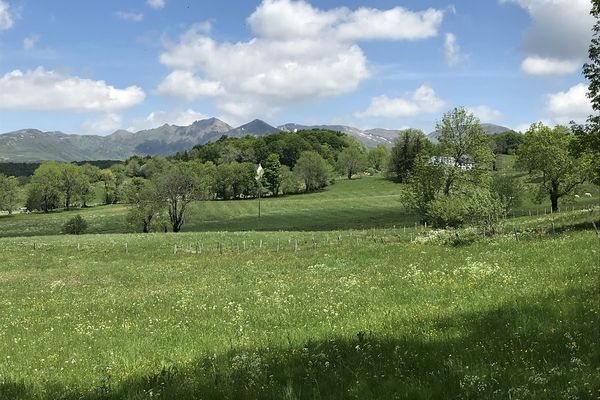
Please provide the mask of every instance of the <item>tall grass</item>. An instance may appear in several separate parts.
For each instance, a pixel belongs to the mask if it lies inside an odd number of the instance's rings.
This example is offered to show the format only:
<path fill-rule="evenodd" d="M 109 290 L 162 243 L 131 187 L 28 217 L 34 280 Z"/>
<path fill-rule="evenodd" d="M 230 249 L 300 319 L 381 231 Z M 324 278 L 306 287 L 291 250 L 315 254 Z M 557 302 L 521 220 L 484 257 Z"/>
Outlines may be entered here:
<path fill-rule="evenodd" d="M 600 389 L 599 296 L 598 236 L 592 231 L 569 231 L 540 239 L 516 241 L 512 236 L 498 237 L 457 248 L 388 239 L 396 236 L 389 230 L 376 230 L 352 241 L 359 232 L 340 232 L 341 242 L 333 232 L 180 234 L 176 235 L 88 235 L 0 239 L 0 397 L 13 399 L 222 398 L 238 399 L 265 398 L 307 399 L 322 398 L 482 399 L 553 398 L 594 398 Z M 196 251 L 195 243 L 214 244 L 227 241 L 254 243 L 244 251 Z M 312 237 L 333 241 L 313 247 Z M 264 245 L 286 240 L 280 249 Z M 288 243 L 303 242 L 299 250 Z"/>

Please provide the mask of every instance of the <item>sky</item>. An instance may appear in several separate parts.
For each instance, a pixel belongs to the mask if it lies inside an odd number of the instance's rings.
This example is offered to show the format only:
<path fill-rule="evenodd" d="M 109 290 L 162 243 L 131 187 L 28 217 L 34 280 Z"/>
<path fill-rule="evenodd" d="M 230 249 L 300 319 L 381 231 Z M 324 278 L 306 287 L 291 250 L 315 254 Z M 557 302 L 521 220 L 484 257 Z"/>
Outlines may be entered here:
<path fill-rule="evenodd" d="M 215 116 L 235 127 L 259 117 L 274 126 L 292 122 L 303 124 L 343 124 L 363 128 L 418 128 L 430 133 L 446 111 L 456 107 L 466 107 L 483 121 L 523 131 L 536 120 L 551 125 L 583 120 L 593 112 L 586 94 L 588 84 L 581 72 L 591 38 L 591 0 L 262 0 L 207 1 L 203 0 L 109 0 L 84 1 L 0 0 L 0 133 L 28 128 L 77 134 L 108 134 L 118 129 L 140 130 L 168 124 L 187 125 L 199 119 Z"/>

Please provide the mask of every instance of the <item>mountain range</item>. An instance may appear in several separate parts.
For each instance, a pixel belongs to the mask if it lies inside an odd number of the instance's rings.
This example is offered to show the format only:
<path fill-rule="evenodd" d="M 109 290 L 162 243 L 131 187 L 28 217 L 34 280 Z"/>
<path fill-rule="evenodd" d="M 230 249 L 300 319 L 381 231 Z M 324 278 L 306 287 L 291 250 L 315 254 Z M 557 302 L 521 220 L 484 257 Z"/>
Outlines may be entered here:
<path fill-rule="evenodd" d="M 279 131 L 294 132 L 305 129 L 318 128 L 329 129 L 342 132 L 354 138 L 369 148 L 381 144 L 390 147 L 400 130 L 376 129 L 363 130 L 345 125 L 303 125 L 290 123 L 275 127 L 257 119 L 235 128 L 216 118 L 210 118 L 197 121 L 188 126 L 180 126 L 165 124 L 156 128 L 132 132 L 125 130 L 119 130 L 107 136 L 66 134 L 58 131 L 43 132 L 36 129 L 26 129 L 0 134 L 0 162 L 31 162 L 45 160 L 70 161 L 105 160 L 118 160 L 125 159 L 133 155 L 165 155 L 189 149 L 198 144 L 203 144 L 217 139 L 224 135 L 231 137 L 240 137 L 248 135 L 260 136 Z M 510 129 L 492 124 L 482 124 L 487 133 L 494 134 Z M 438 133 L 433 131 L 429 136 L 435 142 Z"/>

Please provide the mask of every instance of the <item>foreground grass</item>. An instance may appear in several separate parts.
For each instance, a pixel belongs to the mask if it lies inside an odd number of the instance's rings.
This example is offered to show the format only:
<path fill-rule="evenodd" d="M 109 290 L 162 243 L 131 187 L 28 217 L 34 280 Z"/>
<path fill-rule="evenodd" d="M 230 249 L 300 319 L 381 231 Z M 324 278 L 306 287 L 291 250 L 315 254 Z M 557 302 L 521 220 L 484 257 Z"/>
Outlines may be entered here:
<path fill-rule="evenodd" d="M 400 233 L 389 230 L 358 232 L 237 233 L 161 235 L 87 235 L 83 237 L 44 237 L 0 239 L 0 398 L 21 399 L 214 398 L 275 398 L 296 399 L 341 398 L 465 399 L 594 398 L 600 389 L 599 296 L 600 272 L 597 234 L 589 231 L 569 231 L 542 239 L 515 239 L 509 236 L 455 248 L 403 241 Z M 215 244 L 229 242 L 223 254 Z"/>

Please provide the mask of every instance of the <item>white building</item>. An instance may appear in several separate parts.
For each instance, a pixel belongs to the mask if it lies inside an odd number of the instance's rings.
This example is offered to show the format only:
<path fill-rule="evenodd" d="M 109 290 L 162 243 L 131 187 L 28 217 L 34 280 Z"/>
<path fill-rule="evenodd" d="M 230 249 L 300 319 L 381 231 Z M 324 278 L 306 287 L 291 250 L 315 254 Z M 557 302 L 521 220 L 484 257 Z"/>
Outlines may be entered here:
<path fill-rule="evenodd" d="M 454 157 L 437 156 L 433 156 L 428 160 L 429 164 L 440 164 L 445 165 L 451 167 L 456 167 L 462 170 L 471 170 L 473 167 L 473 163 L 470 162 L 468 157 L 463 157 L 457 162 Z"/>

